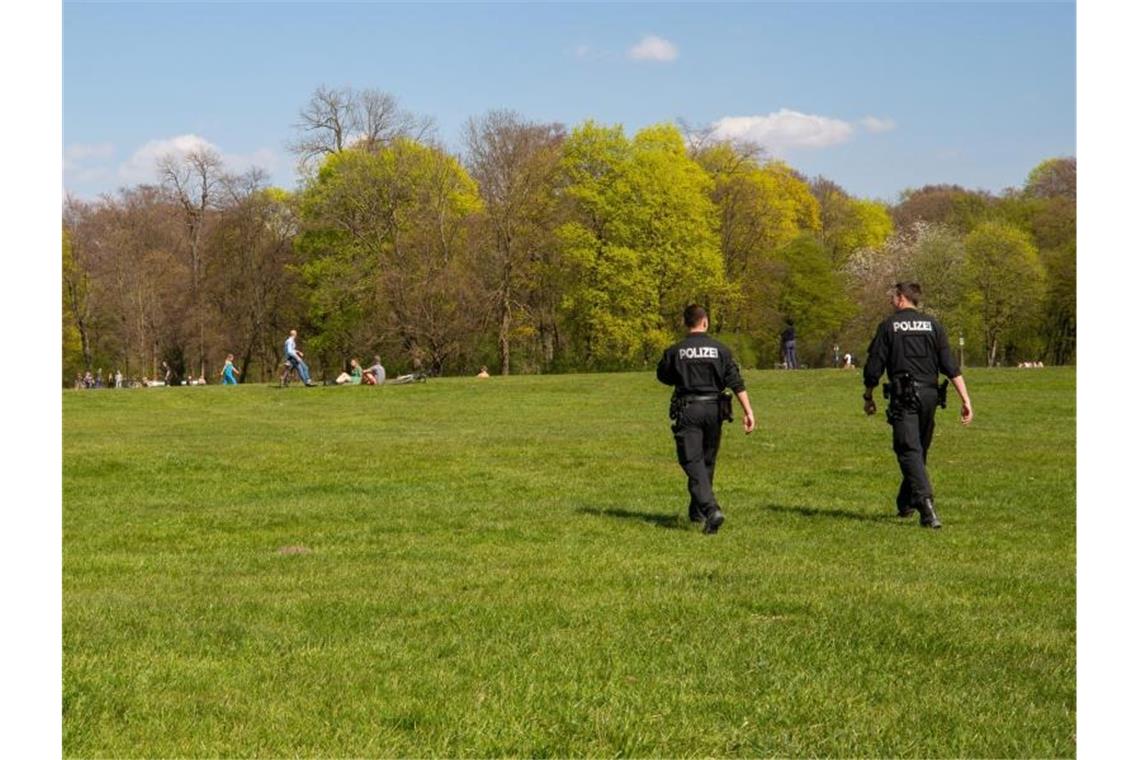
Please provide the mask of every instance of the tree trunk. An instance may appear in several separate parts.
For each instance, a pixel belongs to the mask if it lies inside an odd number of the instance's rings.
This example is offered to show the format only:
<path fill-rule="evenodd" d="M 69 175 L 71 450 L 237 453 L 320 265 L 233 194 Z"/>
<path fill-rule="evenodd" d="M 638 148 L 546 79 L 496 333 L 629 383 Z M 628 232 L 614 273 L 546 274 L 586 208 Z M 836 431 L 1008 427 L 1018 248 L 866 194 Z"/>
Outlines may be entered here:
<path fill-rule="evenodd" d="M 504 281 L 500 305 L 500 314 L 498 340 L 501 369 L 501 374 L 505 376 L 510 374 L 510 338 L 509 334 L 511 325 L 509 275 L 509 268 Z"/>
<path fill-rule="evenodd" d="M 81 340 L 82 351 L 84 359 L 85 370 L 90 371 L 93 363 L 89 333 L 84 320 L 77 318 L 76 320 L 77 328 L 80 334 Z"/>

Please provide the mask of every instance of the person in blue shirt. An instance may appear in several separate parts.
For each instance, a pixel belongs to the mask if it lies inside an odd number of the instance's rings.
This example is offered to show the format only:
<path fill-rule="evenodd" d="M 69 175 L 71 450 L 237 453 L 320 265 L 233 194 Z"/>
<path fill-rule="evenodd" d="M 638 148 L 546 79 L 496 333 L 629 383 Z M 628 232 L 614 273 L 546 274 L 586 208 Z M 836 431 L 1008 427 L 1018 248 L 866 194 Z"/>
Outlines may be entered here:
<path fill-rule="evenodd" d="M 297 332 L 295 329 L 290 331 L 289 337 L 285 340 L 285 349 L 286 361 L 290 366 L 291 369 L 295 369 L 298 373 L 303 383 L 307 386 L 317 385 L 311 381 L 307 364 L 303 360 L 304 354 L 296 348 L 296 342 Z"/>
<path fill-rule="evenodd" d="M 225 361 L 224 367 L 221 373 L 223 385 L 237 385 L 235 374 L 241 374 L 235 367 L 233 363 L 234 358 L 233 354 L 228 354 Z"/>

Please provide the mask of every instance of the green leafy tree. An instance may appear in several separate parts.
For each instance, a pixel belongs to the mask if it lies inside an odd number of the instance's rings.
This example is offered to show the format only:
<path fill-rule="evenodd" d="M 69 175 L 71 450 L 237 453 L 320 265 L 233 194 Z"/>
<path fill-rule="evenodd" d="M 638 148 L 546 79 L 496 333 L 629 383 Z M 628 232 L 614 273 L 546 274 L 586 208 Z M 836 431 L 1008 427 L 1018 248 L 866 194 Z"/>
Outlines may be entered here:
<path fill-rule="evenodd" d="M 87 337 L 86 324 L 89 317 L 88 298 L 89 284 L 87 274 L 79 266 L 74 255 L 71 234 L 65 227 L 62 238 L 62 324 L 63 354 L 62 359 L 65 383 L 76 374 L 90 369 L 91 363 L 89 341 Z"/>
<path fill-rule="evenodd" d="M 988 222 L 980 225 L 965 238 L 965 267 L 971 302 L 980 318 L 987 352 L 987 364 L 993 367 L 1002 357 L 998 354 L 1003 340 L 1015 331 L 1038 319 L 1043 287 L 1043 274 L 1036 247 L 1026 233 L 1010 225 L 997 222 Z"/>
<path fill-rule="evenodd" d="M 312 342 L 327 363 L 343 362 L 366 346 L 373 350 L 395 350 L 415 362 L 424 360 L 437 372 L 462 354 L 468 336 L 479 328 L 486 315 L 482 293 L 474 291 L 469 247 L 466 243 L 472 215 L 481 209 L 477 186 L 458 161 L 438 148 L 398 137 L 387 146 L 373 152 L 349 149 L 330 155 L 304 193 L 300 208 L 304 227 L 298 243 L 304 260 L 301 271 L 311 293 L 310 316 L 319 333 Z"/>
<path fill-rule="evenodd" d="M 888 207 L 880 202 L 853 198 L 834 182 L 818 176 L 811 184 L 812 193 L 819 203 L 821 224 L 820 238 L 835 267 L 840 269 L 857 249 L 881 247 L 893 231 L 893 224 Z"/>
<path fill-rule="evenodd" d="M 979 191 L 969 191 L 957 185 L 928 185 L 918 189 L 908 189 L 902 193 L 900 201 L 891 210 L 895 228 L 904 229 L 918 221 L 945 224 L 964 234 L 969 232 L 979 223 L 991 218 L 994 199 L 987 193 Z"/>
<path fill-rule="evenodd" d="M 805 232 L 817 232 L 820 228 L 820 206 L 806 182 L 785 164 L 778 162 L 760 163 L 757 151 L 745 145 L 720 142 L 701 146 L 693 155 L 712 180 L 711 196 L 719 219 L 719 245 L 729 286 L 723 316 L 714 308 L 714 316 L 728 331 L 756 335 L 777 329 L 781 319 L 777 305 L 780 264 L 776 253 Z"/>
<path fill-rule="evenodd" d="M 779 312 L 786 318 L 794 321 L 801 355 L 809 362 L 818 366 L 826 363 L 833 342 L 843 324 L 853 316 L 856 310 L 855 305 L 847 295 L 841 274 L 832 268 L 830 256 L 816 236 L 805 233 L 779 251 L 777 258 L 780 267 Z M 765 334 L 767 344 L 775 350 L 779 325 L 773 325 L 774 329 Z"/>
<path fill-rule="evenodd" d="M 1077 195 L 1076 159 L 1072 157 L 1061 157 L 1046 160 L 1036 166 L 1027 177 L 1025 184 L 1025 191 L 1029 196 L 1041 198 L 1051 198 L 1060 197 L 1075 202 Z"/>
<path fill-rule="evenodd" d="M 574 130 L 563 147 L 562 192 L 567 201 L 570 220 L 557 231 L 568 270 L 568 286 L 564 304 L 586 366 L 620 366 L 649 361 L 671 338 L 671 327 L 684 304 L 696 300 L 708 302 L 724 292 L 723 266 L 717 249 L 715 209 L 708 196 L 709 178 L 687 154 L 680 133 L 672 126 L 649 127 L 629 141 L 620 126 L 606 127 L 588 121 Z"/>
<path fill-rule="evenodd" d="M 1053 364 L 1065 364 L 1075 361 L 1077 334 L 1077 273 L 1076 248 L 1075 241 L 1070 245 L 1043 253 L 1042 258 L 1046 274 L 1046 290 L 1043 308 L 1044 318 L 1044 336 L 1048 361 Z"/>

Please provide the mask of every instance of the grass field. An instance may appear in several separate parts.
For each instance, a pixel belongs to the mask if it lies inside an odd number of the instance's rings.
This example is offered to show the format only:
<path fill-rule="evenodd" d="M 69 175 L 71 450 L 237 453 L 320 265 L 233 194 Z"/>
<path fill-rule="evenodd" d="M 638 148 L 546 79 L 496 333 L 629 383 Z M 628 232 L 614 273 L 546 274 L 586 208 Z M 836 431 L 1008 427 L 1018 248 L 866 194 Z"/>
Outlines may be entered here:
<path fill-rule="evenodd" d="M 968 429 L 941 411 L 930 463 L 944 530 L 930 531 L 893 517 L 897 473 L 886 423 L 862 416 L 858 375 L 834 370 L 746 373 L 760 428 L 745 438 L 738 420 L 726 434 L 717 471 L 718 496 L 728 518 L 718 536 L 704 536 L 687 521 L 687 496 L 666 420 L 668 392 L 650 373 L 442 380 L 402 387 L 215 387 L 64 393 L 64 755 L 69 756 L 893 756 L 1050 757 L 1075 755 L 1075 371 L 1064 369 L 966 371 L 978 417 Z"/>

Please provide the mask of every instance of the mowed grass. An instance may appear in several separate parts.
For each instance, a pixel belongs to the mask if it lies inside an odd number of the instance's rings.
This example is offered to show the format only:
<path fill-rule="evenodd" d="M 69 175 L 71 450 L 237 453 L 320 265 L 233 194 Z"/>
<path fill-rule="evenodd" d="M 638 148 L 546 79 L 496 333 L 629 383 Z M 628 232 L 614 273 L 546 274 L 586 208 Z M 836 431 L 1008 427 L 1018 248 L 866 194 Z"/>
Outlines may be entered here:
<path fill-rule="evenodd" d="M 955 406 L 940 412 L 930 463 L 944 530 L 930 531 L 893 517 L 898 475 L 885 422 L 862 416 L 859 374 L 832 370 L 746 373 L 760 428 L 745 438 L 738 420 L 725 430 L 716 490 L 728 518 L 718 536 L 704 536 L 687 521 L 687 496 L 666 420 L 668 390 L 649 373 L 441 380 L 401 387 L 212 387 L 64 393 L 64 754 L 68 756 L 783 756 L 1046 757 L 1075 755 L 1075 372 L 1063 369 L 966 371 L 979 417 L 968 429 L 955 422 Z"/>

